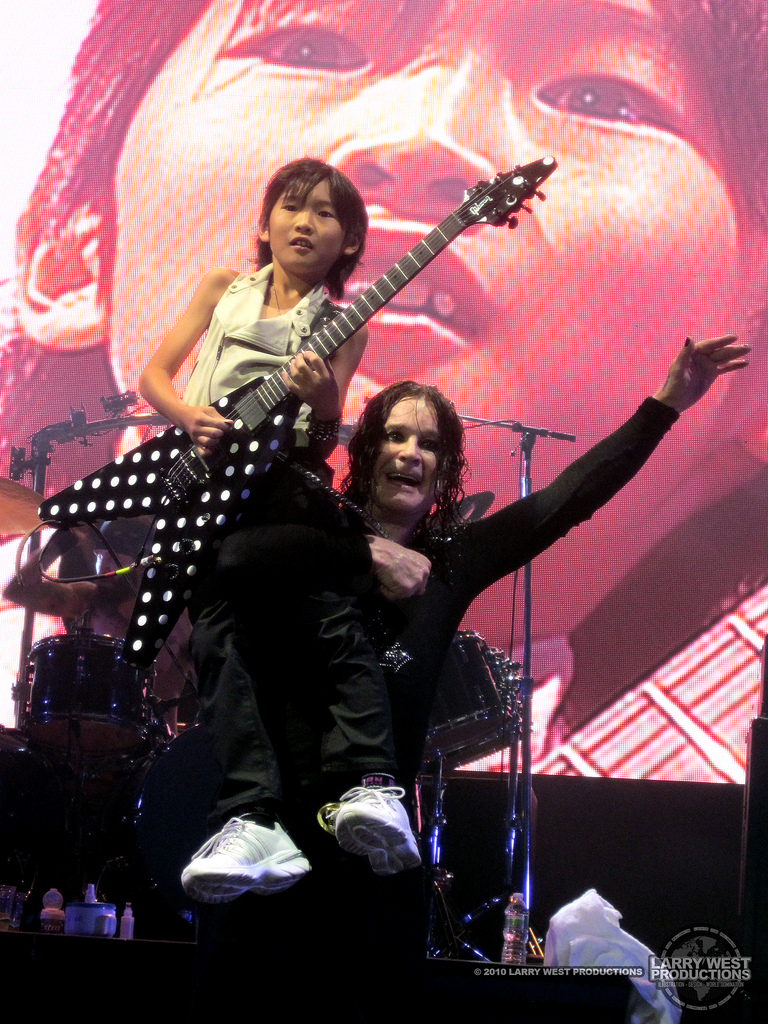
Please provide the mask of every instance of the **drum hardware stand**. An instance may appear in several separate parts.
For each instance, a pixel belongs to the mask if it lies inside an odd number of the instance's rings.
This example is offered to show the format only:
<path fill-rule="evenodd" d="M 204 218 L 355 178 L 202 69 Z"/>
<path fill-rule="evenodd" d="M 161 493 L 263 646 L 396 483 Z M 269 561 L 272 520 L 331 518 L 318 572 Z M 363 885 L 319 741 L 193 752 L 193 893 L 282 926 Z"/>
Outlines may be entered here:
<path fill-rule="evenodd" d="M 97 872 L 101 872 L 116 859 L 110 855 L 109 840 L 113 838 L 117 819 L 110 818 L 115 802 L 115 794 L 119 795 L 134 776 L 137 768 L 150 756 L 146 750 L 98 752 L 84 752 L 74 742 L 64 748 L 48 747 L 43 743 L 30 741 L 31 748 L 44 754 L 61 786 L 63 801 L 64 831 L 71 841 L 62 852 L 63 886 L 74 892 L 84 892 L 86 881 L 92 881 Z"/>
<path fill-rule="evenodd" d="M 459 919 L 447 896 L 454 876 L 441 867 L 441 847 L 442 831 L 446 824 L 443 801 L 446 784 L 443 779 L 445 758 L 441 757 L 429 763 L 436 768 L 430 773 L 435 787 L 433 801 L 432 824 L 430 832 L 431 881 L 428 894 L 428 957 L 471 959 L 486 962 L 492 962 L 483 952 L 464 941 L 463 936 L 479 918 L 499 904 L 507 900 L 506 892 L 495 896 Z M 518 671 L 520 664 L 507 662 L 508 669 L 504 694 L 504 726 L 497 749 L 510 751 L 510 776 L 516 779 L 521 718 L 519 703 Z M 445 937 L 445 946 L 440 946 L 435 939 L 435 928 L 439 924 Z M 473 755 L 468 752 L 462 761 L 473 760 Z"/>
<path fill-rule="evenodd" d="M 100 402 L 106 416 L 111 418 L 120 417 L 131 407 L 137 404 L 137 394 L 133 391 L 128 391 L 114 395 L 100 398 Z"/>
<path fill-rule="evenodd" d="M 440 756 L 432 764 L 435 770 L 430 773 L 434 785 L 433 797 L 432 820 L 429 837 L 431 868 L 428 895 L 428 942 L 427 955 L 431 958 L 459 958 L 490 962 L 484 954 L 464 941 L 463 936 L 472 920 L 468 917 L 458 922 L 456 912 L 452 907 L 448 896 L 454 876 L 441 866 L 441 839 L 446 820 L 444 813 L 444 801 L 445 783 L 443 779 L 444 757 Z M 445 941 L 444 946 L 436 943 L 436 929 L 438 925 Z"/>
<path fill-rule="evenodd" d="M 521 714 L 520 747 L 521 752 L 520 809 L 517 814 L 516 801 L 518 758 L 511 746 L 507 779 L 507 809 L 506 824 L 507 836 L 505 866 L 505 893 L 489 901 L 486 908 L 508 898 L 514 892 L 522 893 L 529 911 L 531 907 L 531 879 L 530 864 L 532 785 L 531 758 L 532 708 L 533 679 L 531 673 L 531 626 L 532 614 L 531 561 L 523 566 L 523 652 L 522 673 L 519 679 L 522 709 Z M 520 446 L 522 469 L 519 484 L 519 498 L 523 499 L 532 493 L 532 480 L 531 465 L 533 448 L 538 437 L 546 437 L 575 443 L 576 435 L 537 427 L 525 426 L 518 421 L 508 420 L 491 420 L 460 416 L 463 421 L 473 424 L 508 429 L 521 435 Z M 514 622 L 510 638 L 510 657 L 514 642 Z"/>
<path fill-rule="evenodd" d="M 46 427 L 34 434 L 31 439 L 30 458 L 26 459 L 26 448 L 12 448 L 9 472 L 9 478 L 19 483 L 25 472 L 32 472 L 32 489 L 39 494 L 44 494 L 47 468 L 50 464 L 53 438 L 49 436 L 50 427 Z M 20 657 L 17 683 L 12 692 L 13 699 L 16 704 L 15 723 L 17 728 L 23 729 L 30 696 L 30 684 L 26 670 L 29 653 L 31 649 L 35 614 L 31 608 L 25 608 L 20 649 Z M 41 537 L 39 532 L 35 532 L 30 538 L 28 551 L 29 557 L 35 557 L 40 550 Z"/>

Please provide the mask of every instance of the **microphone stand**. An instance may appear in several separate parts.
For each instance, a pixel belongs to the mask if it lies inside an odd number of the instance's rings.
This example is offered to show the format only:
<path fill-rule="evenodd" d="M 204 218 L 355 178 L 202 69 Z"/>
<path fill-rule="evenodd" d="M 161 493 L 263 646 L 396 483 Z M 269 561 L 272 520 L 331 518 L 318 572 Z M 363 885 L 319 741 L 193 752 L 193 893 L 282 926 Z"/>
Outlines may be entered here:
<path fill-rule="evenodd" d="M 521 769 L 519 815 L 516 806 L 517 776 L 517 747 L 510 742 L 507 782 L 505 885 L 507 897 L 515 892 L 523 893 L 527 909 L 531 909 L 531 882 L 530 863 L 532 791 L 531 752 L 533 679 L 531 673 L 532 572 L 530 560 L 523 568 L 523 649 L 522 672 L 518 680 L 521 709 L 520 731 Z M 510 430 L 521 435 L 520 448 L 523 464 L 519 485 L 519 498 L 523 499 L 532 493 L 532 478 L 531 465 L 533 448 L 538 438 L 545 437 L 574 443 L 577 435 L 524 425 L 514 420 L 492 420 L 460 416 L 464 422 Z M 514 622 L 510 637 L 510 657 L 514 641 Z M 518 857 L 515 863 L 516 846 L 519 842 Z"/>

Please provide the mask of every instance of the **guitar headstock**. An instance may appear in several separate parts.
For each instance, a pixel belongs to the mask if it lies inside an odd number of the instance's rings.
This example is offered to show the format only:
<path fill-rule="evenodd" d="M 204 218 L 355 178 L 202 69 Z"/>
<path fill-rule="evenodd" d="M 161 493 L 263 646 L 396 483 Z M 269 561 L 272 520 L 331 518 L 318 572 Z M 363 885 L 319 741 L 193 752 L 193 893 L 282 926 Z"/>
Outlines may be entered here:
<path fill-rule="evenodd" d="M 466 194 L 464 203 L 455 211 L 455 215 L 460 219 L 464 227 L 480 223 L 486 223 L 498 226 L 507 222 L 511 228 L 516 224 L 515 213 L 522 208 L 526 200 L 535 197 L 544 199 L 544 195 L 539 191 L 540 185 L 557 169 L 557 163 L 553 157 L 546 157 L 502 174 L 498 174 L 489 182 L 481 181 Z"/>

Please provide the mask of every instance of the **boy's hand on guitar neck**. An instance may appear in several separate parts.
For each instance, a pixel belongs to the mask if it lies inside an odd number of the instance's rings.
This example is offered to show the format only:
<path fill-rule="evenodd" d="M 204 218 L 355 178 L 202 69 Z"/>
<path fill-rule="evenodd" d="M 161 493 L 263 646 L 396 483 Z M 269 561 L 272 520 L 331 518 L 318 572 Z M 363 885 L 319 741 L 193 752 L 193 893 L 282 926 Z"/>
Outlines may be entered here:
<path fill-rule="evenodd" d="M 338 384 L 332 368 L 322 358 L 312 351 L 298 353 L 290 362 L 282 372 L 282 379 L 290 391 L 311 407 L 318 420 L 325 421 L 333 420 L 341 416 L 341 402 Z"/>

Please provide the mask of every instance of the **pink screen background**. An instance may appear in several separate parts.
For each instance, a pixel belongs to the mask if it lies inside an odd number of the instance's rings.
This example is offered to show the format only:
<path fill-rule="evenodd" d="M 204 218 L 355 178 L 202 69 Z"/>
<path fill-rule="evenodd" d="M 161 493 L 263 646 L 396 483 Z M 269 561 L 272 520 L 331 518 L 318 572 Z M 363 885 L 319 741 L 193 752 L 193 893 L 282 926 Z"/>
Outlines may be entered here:
<path fill-rule="evenodd" d="M 354 422 L 366 398 L 393 380 L 409 377 L 441 387 L 464 416 L 507 419 L 577 434 L 576 445 L 543 439 L 534 449 L 534 487 L 543 485 L 656 391 L 682 340 L 737 331 L 757 349 L 751 368 L 737 379 L 722 381 L 667 437 L 646 468 L 614 501 L 533 564 L 534 772 L 742 783 L 749 723 L 758 708 L 759 654 L 768 626 L 768 564 L 760 543 L 765 447 L 761 222 L 743 146 L 765 160 L 763 141 L 734 131 L 735 116 L 749 120 L 723 70 L 745 46 L 734 37 L 729 51 L 716 24 L 678 4 L 602 3 L 225 3 L 214 3 L 149 4 L 146 19 L 109 17 L 127 5 L 106 3 L 77 69 L 75 97 L 96 90 L 82 108 L 98 110 L 97 83 L 120 75 L 134 84 L 112 103 L 109 132 L 67 108 L 65 171 L 57 164 L 54 124 L 28 187 L 7 220 L 20 223 L 14 260 L 9 238 L 2 343 L 7 374 L 0 414 L 4 443 L 0 473 L 7 475 L 9 445 L 28 445 L 31 433 L 84 403 L 90 421 L 103 418 L 99 396 L 132 387 L 150 353 L 181 314 L 201 276 L 214 265 L 249 269 L 261 193 L 270 175 L 287 160 L 310 154 L 333 162 L 355 181 L 367 201 L 371 224 L 365 260 L 348 294 L 370 283 L 461 201 L 465 187 L 549 153 L 560 166 L 515 232 L 483 226 L 467 230 L 373 322 L 366 357 L 350 391 L 345 420 Z M 517 435 L 496 427 L 469 428 L 470 492 L 492 491 L 496 509 L 518 494 Z M 505 578 L 474 602 L 463 624 L 493 649 L 511 646 L 513 581 Z M 134 434 L 56 448 L 49 473 L 49 494 L 141 440 Z M 0 613 L 0 721 L 13 725 L 11 690 L 18 667 L 21 613 L 4 601 Z M 37 616 L 35 639 L 61 631 L 60 621 Z M 522 591 L 518 585 L 512 656 L 519 657 Z M 5 539 L 2 572 L 10 576 L 17 541 Z M 50 85 L 63 112 L 67 94 L 63 80 Z M 26 203 L 43 165 L 53 170 Z M 58 59 L 68 67 L 74 57 L 62 43 Z M 64 181 L 65 206 L 50 203 Z M 475 766 L 498 769 L 500 754 Z M 35 26 L 49 47 L 51 25 Z M 31 59 L 39 42 L 26 36 Z"/>

